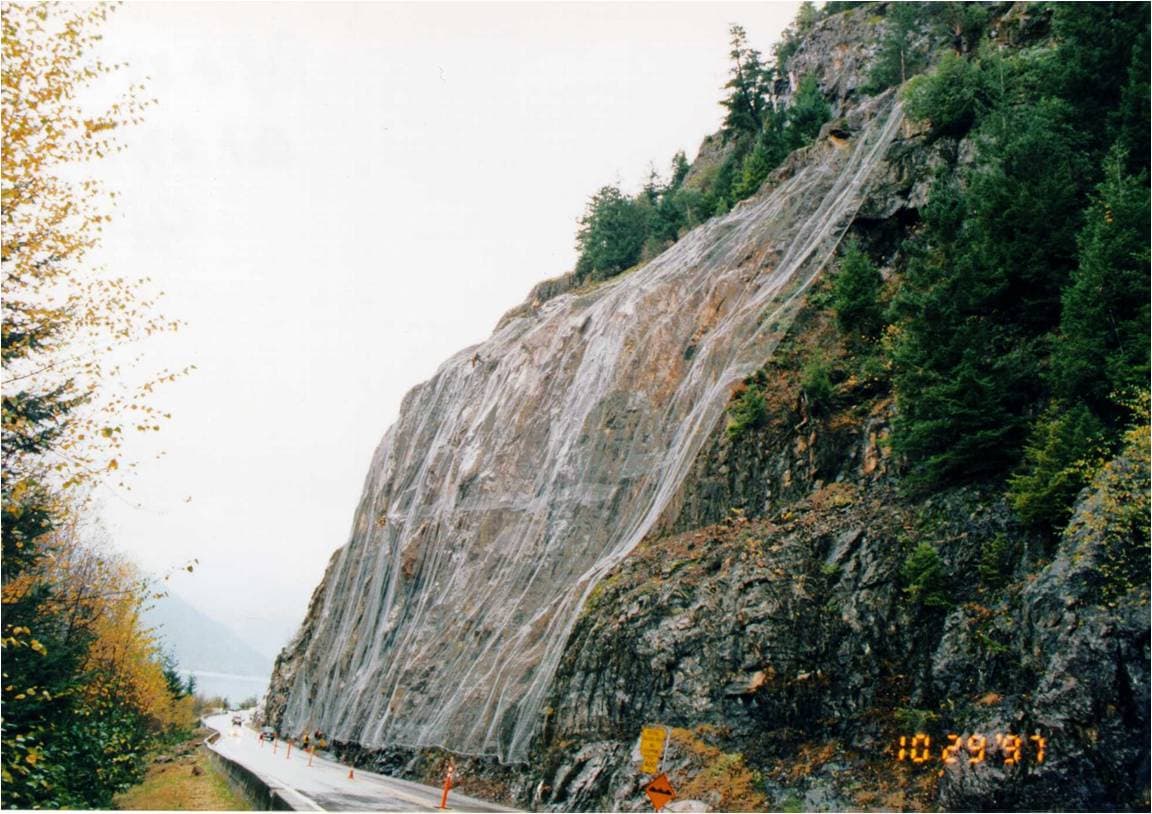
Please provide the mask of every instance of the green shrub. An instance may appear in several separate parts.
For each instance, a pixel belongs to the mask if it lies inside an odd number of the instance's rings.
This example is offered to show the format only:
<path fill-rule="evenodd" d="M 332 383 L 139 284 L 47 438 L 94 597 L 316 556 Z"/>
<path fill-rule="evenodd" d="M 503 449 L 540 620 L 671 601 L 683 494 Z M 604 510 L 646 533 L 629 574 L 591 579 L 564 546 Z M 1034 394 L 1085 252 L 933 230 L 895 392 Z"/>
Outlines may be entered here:
<path fill-rule="evenodd" d="M 1018 547 L 1014 540 L 1001 534 L 986 542 L 981 549 L 980 560 L 977 566 L 977 572 L 980 586 L 985 589 L 994 591 L 1005 587 L 1010 581 L 1016 566 Z"/>
<path fill-rule="evenodd" d="M 1093 485 L 1096 489 L 1097 501 L 1083 517 L 1083 526 L 1100 542 L 1096 562 L 1098 581 L 1096 587 L 1100 601 L 1110 604 L 1133 592 L 1146 599 L 1148 592 L 1148 575 L 1152 558 L 1152 537 L 1148 507 L 1148 487 L 1150 463 L 1150 429 L 1146 412 L 1141 421 L 1124 435 L 1124 454 L 1119 465 L 1108 465 Z"/>
<path fill-rule="evenodd" d="M 809 361 L 803 369 L 801 387 L 808 400 L 812 410 L 816 412 L 825 412 L 831 407 L 834 388 L 831 378 L 829 365 L 821 356 Z"/>
<path fill-rule="evenodd" d="M 924 732 L 934 727 L 939 718 L 938 714 L 932 710 L 908 707 L 898 707 L 893 710 L 893 718 L 900 731 L 911 733 Z"/>
<path fill-rule="evenodd" d="M 737 439 L 749 431 L 761 427 L 766 423 L 768 416 L 767 406 L 762 393 L 758 386 L 754 384 L 747 385 L 730 404 L 727 428 L 728 436 L 732 439 Z"/>
<path fill-rule="evenodd" d="M 802 812 L 806 811 L 804 798 L 796 795 L 788 795 L 779 805 L 779 810 L 791 814 L 794 812 Z"/>
<path fill-rule="evenodd" d="M 1068 407 L 1053 408 L 1035 425 L 1025 452 L 1022 470 L 1010 479 L 1008 494 L 1015 509 L 1026 524 L 1047 531 L 1059 531 L 1067 523 L 1076 497 L 1104 462 L 1106 451 L 1104 426 L 1082 403 Z"/>
<path fill-rule="evenodd" d="M 905 586 L 903 591 L 914 603 L 924 607 L 950 608 L 954 605 L 951 595 L 948 576 L 940 556 L 932 545 L 922 542 L 916 546 L 903 563 L 901 574 Z"/>
<path fill-rule="evenodd" d="M 905 112 L 912 119 L 930 122 L 933 134 L 937 136 L 959 136 L 967 132 L 987 104 L 985 80 L 978 64 L 972 63 L 950 52 L 943 57 L 935 70 L 929 74 L 913 77 L 904 91 Z"/>
<path fill-rule="evenodd" d="M 867 4 L 861 0 L 857 1 L 849 0 L 830 0 L 824 4 L 823 9 L 824 16 L 829 16 L 862 6 Z"/>
<path fill-rule="evenodd" d="M 854 372 L 859 383 L 872 389 L 882 389 L 890 381 L 891 375 L 885 359 L 880 353 L 874 352 L 860 353 L 854 359 L 855 363 Z"/>
<path fill-rule="evenodd" d="M 841 332 L 859 344 L 874 342 L 880 335 L 884 322 L 883 318 L 884 310 L 880 297 L 884 282 L 880 272 L 854 239 L 847 246 L 842 256 L 839 270 L 834 279 L 832 303 Z"/>

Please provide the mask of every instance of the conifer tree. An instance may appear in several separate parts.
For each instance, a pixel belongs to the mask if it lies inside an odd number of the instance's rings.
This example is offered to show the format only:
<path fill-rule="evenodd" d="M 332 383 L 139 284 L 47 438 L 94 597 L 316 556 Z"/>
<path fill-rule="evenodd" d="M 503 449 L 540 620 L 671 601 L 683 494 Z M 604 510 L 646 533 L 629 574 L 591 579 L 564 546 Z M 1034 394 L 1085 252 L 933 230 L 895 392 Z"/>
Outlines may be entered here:
<path fill-rule="evenodd" d="M 881 46 L 869 78 L 869 91 L 877 92 L 902 83 L 922 68 L 925 62 L 924 56 L 915 46 L 914 37 L 925 13 L 924 4 L 913 2 L 893 2 L 887 4 L 886 19 L 886 32 L 881 41 Z"/>
<path fill-rule="evenodd" d="M 910 458 L 913 479 L 926 485 L 990 475 L 1013 467 L 1025 442 L 1032 410 L 1044 393 L 1043 363 L 1046 338 L 1059 320 L 1060 292 L 1075 261 L 1075 234 L 1080 220 L 1076 179 L 1084 170 L 1065 116 L 1068 109 L 1056 100 L 1043 100 L 1000 110 L 986 120 L 976 165 L 939 183 L 925 212 L 925 226 L 911 243 L 908 269 L 894 305 L 899 318 L 898 340 L 893 347 L 894 382 L 900 413 L 894 427 L 894 446 Z"/>
<path fill-rule="evenodd" d="M 743 160 L 740 177 L 734 186 L 734 197 L 738 199 L 744 199 L 754 194 L 758 189 L 773 167 L 769 160 L 769 155 L 760 139 L 753 148 Z"/>
<path fill-rule="evenodd" d="M 722 126 L 722 134 L 726 140 L 747 136 L 753 136 L 759 132 L 768 101 L 771 83 L 770 69 L 764 64 L 758 51 L 749 47 L 745 30 L 742 26 L 734 25 L 730 29 L 731 43 L 730 57 L 731 61 L 730 78 L 724 87 L 731 92 L 720 103 L 728 110 Z"/>
<path fill-rule="evenodd" d="M 1062 403 L 1045 411 L 1033 428 L 1025 451 L 1022 468 L 1010 478 L 1008 494 L 1021 519 L 1030 526 L 1048 532 L 1058 532 L 1066 523 L 1071 514 L 1074 500 L 1106 459 L 1108 445 L 1106 428 L 1087 406 L 1081 403 Z"/>
<path fill-rule="evenodd" d="M 1077 120 L 1088 142 L 1085 146 L 1101 157 L 1119 139 L 1130 152 L 1128 157 L 1137 163 L 1131 168 L 1135 171 L 1148 166 L 1149 123 L 1148 88 L 1149 22 L 1148 5 L 1144 3 L 1102 2 L 1098 3 L 1059 3 L 1053 5 L 1053 30 L 1060 44 L 1046 79 L 1053 90 L 1075 107 Z"/>
<path fill-rule="evenodd" d="M 1105 160 L 1105 175 L 1079 235 L 1079 262 L 1063 295 L 1059 337 L 1053 357 L 1052 372 L 1054 394 L 1061 400 L 1084 400 L 1098 416 L 1116 415 L 1116 396 L 1132 396 L 1149 382 L 1149 189 L 1147 175 L 1134 176 L 1125 174 L 1126 156 L 1118 147 Z"/>
<path fill-rule="evenodd" d="M 880 301 L 883 279 L 880 272 L 853 239 L 848 243 L 840 262 L 840 267 L 833 283 L 833 305 L 840 331 L 858 343 L 869 343 L 877 339 L 883 326 L 883 307 Z"/>
<path fill-rule="evenodd" d="M 673 192 L 680 188 L 690 169 L 690 165 L 683 150 L 679 150 L 673 157 L 672 162 L 670 180 L 668 186 L 668 191 Z"/>
<path fill-rule="evenodd" d="M 807 75 L 801 79 L 787 110 L 786 123 L 786 150 L 789 152 L 806 145 L 815 139 L 824 123 L 829 119 L 831 111 L 821 92 L 818 80 L 813 75 Z"/>
<path fill-rule="evenodd" d="M 588 200 L 577 236 L 577 246 L 580 256 L 576 269 L 576 276 L 580 281 L 605 279 L 632 266 L 639 260 L 648 232 L 648 220 L 638 203 L 628 198 L 615 186 L 604 186 Z"/>

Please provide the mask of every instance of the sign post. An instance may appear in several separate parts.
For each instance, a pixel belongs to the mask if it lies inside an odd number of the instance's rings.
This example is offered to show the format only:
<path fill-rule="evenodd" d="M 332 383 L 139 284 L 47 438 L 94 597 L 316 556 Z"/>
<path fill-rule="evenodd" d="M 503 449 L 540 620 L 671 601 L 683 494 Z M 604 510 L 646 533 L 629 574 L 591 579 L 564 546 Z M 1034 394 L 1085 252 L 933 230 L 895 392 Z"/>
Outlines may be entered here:
<path fill-rule="evenodd" d="M 670 739 L 670 732 L 667 726 L 647 726 L 642 729 L 639 747 L 641 758 L 641 772 L 650 775 L 657 775 L 645 788 L 645 792 L 657 813 L 676 795 L 663 769 Z"/>

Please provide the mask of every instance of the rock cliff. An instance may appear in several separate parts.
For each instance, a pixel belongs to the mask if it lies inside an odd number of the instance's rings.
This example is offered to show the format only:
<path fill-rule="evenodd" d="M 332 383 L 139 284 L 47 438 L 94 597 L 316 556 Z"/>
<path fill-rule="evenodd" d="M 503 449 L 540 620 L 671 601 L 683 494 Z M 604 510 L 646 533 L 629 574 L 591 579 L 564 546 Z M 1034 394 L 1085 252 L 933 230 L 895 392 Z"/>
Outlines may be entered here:
<path fill-rule="evenodd" d="M 405 398 L 400 418 L 377 450 L 349 542 L 333 561 L 291 660 L 291 681 L 280 719 L 289 729 L 319 726 L 337 738 L 366 745 L 449 746 L 461 752 L 524 759 L 546 692 L 576 614 L 597 581 L 650 531 L 723 413 L 732 387 L 760 366 L 786 330 L 803 291 L 831 254 L 866 196 L 867 187 L 901 125 L 891 94 L 859 112 L 857 136 L 845 145 L 824 142 L 762 197 L 700 227 L 642 268 L 592 289 L 552 298 L 533 313 L 510 319 L 484 345 L 464 350 Z"/>
<path fill-rule="evenodd" d="M 833 397 L 818 397 L 807 380 L 812 358 L 832 362 L 851 356 L 827 312 L 827 281 L 820 275 L 848 230 L 893 272 L 943 153 L 963 156 L 969 145 L 936 141 L 905 122 L 893 92 L 870 97 L 862 89 L 875 46 L 867 7 L 818 22 L 789 64 L 818 77 L 837 114 L 814 145 L 794 153 L 754 197 L 692 231 L 656 259 L 606 283 L 576 288 L 570 276 L 542 285 L 479 346 L 461 351 L 406 397 L 400 415 L 376 451 L 348 541 L 333 557 L 299 634 L 277 661 L 266 716 L 284 734 L 321 728 L 349 759 L 432 781 L 450 752 L 463 769 L 463 790 L 542 810 L 647 810 L 636 750 L 640 727 L 658 722 L 672 728 L 666 766 L 680 793 L 722 810 L 902 808 L 1124 808 L 1148 804 L 1148 438 L 1136 436 L 1081 497 L 1072 523 L 1053 551 L 1019 527 L 999 488 L 978 484 L 914 498 L 903 492 L 888 441 L 894 407 L 884 379 L 841 364 Z M 750 384 L 762 393 L 766 414 L 751 427 L 731 427 L 725 409 Z"/>

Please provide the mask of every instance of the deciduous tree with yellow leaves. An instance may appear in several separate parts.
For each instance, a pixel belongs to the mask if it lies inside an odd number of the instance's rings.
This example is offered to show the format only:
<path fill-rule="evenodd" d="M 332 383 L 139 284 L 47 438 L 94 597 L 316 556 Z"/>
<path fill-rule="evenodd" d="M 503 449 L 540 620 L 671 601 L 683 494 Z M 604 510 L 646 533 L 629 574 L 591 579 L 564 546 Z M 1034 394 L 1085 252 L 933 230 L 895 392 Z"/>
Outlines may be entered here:
<path fill-rule="evenodd" d="M 131 385 L 114 349 L 178 325 L 156 315 L 146 282 L 109 276 L 89 261 L 116 198 L 87 173 L 93 162 L 123 148 L 116 140 L 117 129 L 137 122 L 149 104 L 140 85 L 129 85 L 119 100 L 93 110 L 91 86 L 123 68 L 92 57 L 101 29 L 113 7 L 105 4 L 2 4 L 3 51 L 2 240 L 2 537 L 3 664 L 2 801 L 5 807 L 107 807 L 113 793 L 137 776 L 147 737 L 180 718 L 154 643 L 140 627 L 138 611 L 148 592 L 126 566 L 85 551 L 75 530 L 89 507 L 84 497 L 96 483 L 118 481 L 125 433 L 158 431 L 163 414 L 146 400 L 157 383 L 180 375 L 165 369 Z"/>

